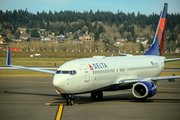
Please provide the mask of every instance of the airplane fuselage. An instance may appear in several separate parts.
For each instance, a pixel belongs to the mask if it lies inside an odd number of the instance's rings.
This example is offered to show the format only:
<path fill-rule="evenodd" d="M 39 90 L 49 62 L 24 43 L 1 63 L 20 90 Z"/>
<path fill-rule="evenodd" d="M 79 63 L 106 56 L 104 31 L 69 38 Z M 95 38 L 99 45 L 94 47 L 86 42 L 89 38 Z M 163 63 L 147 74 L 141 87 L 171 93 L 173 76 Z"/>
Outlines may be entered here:
<path fill-rule="evenodd" d="M 115 85 L 126 79 L 135 79 L 152 77 L 156 77 L 160 75 L 164 67 L 164 63 L 165 57 L 159 56 L 148 56 L 140 55 L 138 56 L 125 56 L 111 57 L 99 56 L 95 56 L 92 58 L 88 58 L 73 60 L 66 63 L 59 67 L 53 79 L 53 84 L 58 92 L 62 94 L 71 93 L 71 94 L 96 91 L 101 88 L 105 88 L 101 91 L 108 90 L 113 90 L 120 89 L 120 87 Z M 113 88 L 107 88 L 111 86 Z"/>

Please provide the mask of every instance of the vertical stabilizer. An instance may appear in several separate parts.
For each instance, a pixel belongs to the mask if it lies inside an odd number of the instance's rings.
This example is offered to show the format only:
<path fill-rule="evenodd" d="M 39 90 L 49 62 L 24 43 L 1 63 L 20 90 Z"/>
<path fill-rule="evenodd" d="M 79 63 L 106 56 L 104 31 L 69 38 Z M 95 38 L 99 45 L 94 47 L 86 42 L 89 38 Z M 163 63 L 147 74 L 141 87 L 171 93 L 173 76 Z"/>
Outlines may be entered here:
<path fill-rule="evenodd" d="M 151 47 L 144 55 L 150 55 L 163 56 L 164 51 L 164 47 L 165 33 L 165 29 L 167 17 L 167 10 L 168 4 L 166 3 L 164 3 L 164 6 L 163 11 L 160 17 L 159 23 L 157 28 L 156 33 L 154 37 L 153 43 Z"/>
<path fill-rule="evenodd" d="M 7 54 L 7 58 L 6 65 L 9 66 L 11 65 L 11 61 L 10 52 L 10 47 L 8 47 Z"/>

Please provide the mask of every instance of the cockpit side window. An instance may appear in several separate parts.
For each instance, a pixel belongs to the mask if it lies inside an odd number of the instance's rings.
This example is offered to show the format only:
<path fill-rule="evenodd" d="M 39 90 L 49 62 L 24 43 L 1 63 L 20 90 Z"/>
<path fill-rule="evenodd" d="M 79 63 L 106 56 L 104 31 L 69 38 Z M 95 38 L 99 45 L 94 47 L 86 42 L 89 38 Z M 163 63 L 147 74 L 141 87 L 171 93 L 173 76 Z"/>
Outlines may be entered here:
<path fill-rule="evenodd" d="M 55 72 L 57 73 L 55 74 L 66 74 L 75 75 L 77 73 L 76 70 L 67 71 L 63 71 L 59 70 Z"/>
<path fill-rule="evenodd" d="M 72 75 L 75 75 L 76 73 L 76 71 L 74 70 L 72 71 L 70 71 L 71 76 Z"/>

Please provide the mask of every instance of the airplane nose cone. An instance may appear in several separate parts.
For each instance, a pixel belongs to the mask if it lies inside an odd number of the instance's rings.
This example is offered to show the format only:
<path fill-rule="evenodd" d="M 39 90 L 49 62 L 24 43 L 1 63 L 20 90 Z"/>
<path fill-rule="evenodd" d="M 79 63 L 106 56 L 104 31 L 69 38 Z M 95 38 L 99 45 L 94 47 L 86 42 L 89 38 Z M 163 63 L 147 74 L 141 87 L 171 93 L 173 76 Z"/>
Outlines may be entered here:
<path fill-rule="evenodd" d="M 53 85 L 56 87 L 60 86 L 61 82 L 60 78 L 58 76 L 54 76 L 53 81 Z"/>
<path fill-rule="evenodd" d="M 53 85 L 59 92 L 60 90 L 62 94 L 63 92 L 64 94 L 66 86 L 65 85 L 66 82 L 65 81 L 62 77 L 58 75 L 59 76 L 54 76 L 53 81 Z"/>

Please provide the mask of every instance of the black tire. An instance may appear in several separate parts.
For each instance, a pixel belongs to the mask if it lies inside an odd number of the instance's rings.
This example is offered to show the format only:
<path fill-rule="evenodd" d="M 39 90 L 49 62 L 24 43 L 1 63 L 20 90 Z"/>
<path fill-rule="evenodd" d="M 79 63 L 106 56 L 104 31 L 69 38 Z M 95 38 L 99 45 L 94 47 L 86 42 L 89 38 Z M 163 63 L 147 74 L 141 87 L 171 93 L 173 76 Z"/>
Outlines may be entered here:
<path fill-rule="evenodd" d="M 98 94 L 98 98 L 99 100 L 103 99 L 103 92 L 102 91 L 98 92 L 97 96 Z"/>
<path fill-rule="evenodd" d="M 70 105 L 73 105 L 73 100 L 70 100 Z"/>
<path fill-rule="evenodd" d="M 69 105 L 69 101 L 70 100 L 66 99 L 66 105 Z"/>
<path fill-rule="evenodd" d="M 136 98 L 135 96 L 135 99 L 141 102 L 144 102 L 148 99 L 146 98 Z"/>
<path fill-rule="evenodd" d="M 71 99 L 68 98 L 66 102 L 66 105 L 71 105 Z"/>
<path fill-rule="evenodd" d="M 96 99 L 96 94 L 97 93 L 93 92 L 91 94 L 91 99 Z"/>

